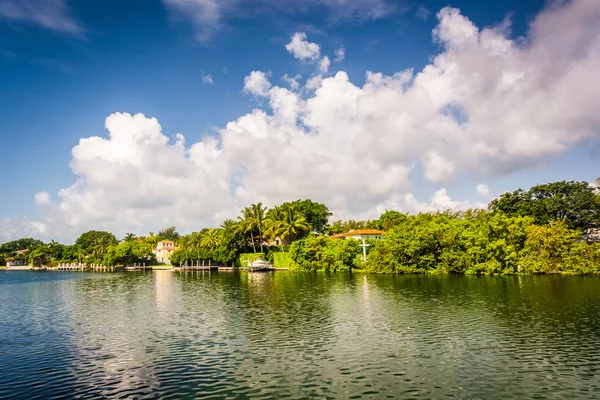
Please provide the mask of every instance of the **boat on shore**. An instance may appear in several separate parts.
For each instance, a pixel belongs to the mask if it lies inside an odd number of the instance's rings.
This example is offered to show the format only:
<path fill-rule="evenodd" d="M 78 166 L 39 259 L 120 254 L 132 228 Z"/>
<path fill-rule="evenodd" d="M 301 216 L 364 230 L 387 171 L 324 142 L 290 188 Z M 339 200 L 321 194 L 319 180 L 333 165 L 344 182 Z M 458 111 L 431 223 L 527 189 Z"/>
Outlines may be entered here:
<path fill-rule="evenodd" d="M 270 271 L 274 270 L 273 266 L 269 263 L 267 261 L 261 260 L 256 260 L 248 264 L 248 271 L 251 272 L 257 272 Z"/>

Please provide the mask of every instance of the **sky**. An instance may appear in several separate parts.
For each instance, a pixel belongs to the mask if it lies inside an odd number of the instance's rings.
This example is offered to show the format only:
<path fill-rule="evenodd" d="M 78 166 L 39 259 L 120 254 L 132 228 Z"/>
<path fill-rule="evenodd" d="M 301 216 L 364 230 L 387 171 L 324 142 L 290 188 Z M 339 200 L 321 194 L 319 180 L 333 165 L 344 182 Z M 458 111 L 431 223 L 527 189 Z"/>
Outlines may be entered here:
<path fill-rule="evenodd" d="M 182 233 L 218 226 L 225 218 L 235 218 L 243 207 L 260 201 L 269 206 L 305 197 L 327 204 L 336 219 L 371 219 L 390 209 L 411 213 L 484 206 L 501 193 L 557 180 L 595 180 L 600 174 L 600 1 L 370 0 L 0 0 L 0 131 L 4 188 L 0 203 L 0 241 L 29 237 L 70 242 L 89 229 L 144 235 L 174 224 Z"/>

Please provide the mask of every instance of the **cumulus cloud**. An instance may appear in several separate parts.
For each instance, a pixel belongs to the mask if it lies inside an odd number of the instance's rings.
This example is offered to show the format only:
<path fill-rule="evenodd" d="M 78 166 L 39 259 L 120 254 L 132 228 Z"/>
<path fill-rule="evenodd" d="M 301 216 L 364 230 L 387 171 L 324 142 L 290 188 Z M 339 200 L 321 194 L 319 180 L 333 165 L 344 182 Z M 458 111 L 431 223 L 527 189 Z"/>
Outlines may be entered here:
<path fill-rule="evenodd" d="M 315 43 L 307 41 L 307 35 L 303 32 L 298 32 L 293 34 L 289 43 L 285 46 L 289 53 L 293 55 L 296 58 L 302 60 L 317 60 L 320 56 L 320 46 Z"/>
<path fill-rule="evenodd" d="M 325 56 L 324 56 L 319 63 L 319 72 L 323 74 L 327 73 L 331 64 L 329 57 Z"/>
<path fill-rule="evenodd" d="M 342 46 L 334 51 L 334 57 L 335 55 L 334 62 L 341 62 L 345 57 L 345 50 L 344 46 Z"/>
<path fill-rule="evenodd" d="M 269 88 L 271 87 L 271 83 L 269 81 L 270 72 L 266 73 L 261 71 L 252 71 L 250 75 L 245 78 L 244 83 L 244 91 L 258 97 L 263 97 L 267 96 Z"/>
<path fill-rule="evenodd" d="M 323 81 L 323 76 L 319 74 L 312 76 L 308 79 L 307 80 L 305 84 L 305 89 L 310 90 L 308 91 L 315 90 L 320 87 Z"/>
<path fill-rule="evenodd" d="M 271 84 L 266 73 L 254 70 L 244 81 L 244 91 L 265 99 L 263 106 L 227 124 L 216 136 L 208 136 L 196 143 L 186 144 L 183 135 L 166 136 L 156 119 L 141 115 L 113 114 L 106 121 L 108 136 L 85 138 L 73 149 L 71 167 L 78 180 L 58 193 L 58 200 L 43 205 L 44 213 L 40 221 L 52 232 L 104 228 L 120 233 L 175 224 L 193 229 L 215 225 L 225 217 L 233 217 L 241 207 L 260 200 L 269 206 L 288 200 L 307 197 L 327 204 L 338 218 L 372 216 L 388 208 L 411 212 L 476 207 L 481 204 L 451 199 L 446 189 L 439 189 L 427 203 L 420 202 L 411 194 L 413 181 L 420 175 L 442 186 L 461 174 L 489 179 L 543 162 L 582 142 L 600 139 L 600 93 L 590 82 L 600 81 L 600 1 L 581 0 L 546 9 L 533 20 L 527 38 L 510 39 L 506 23 L 481 29 L 454 8 L 445 8 L 437 14 L 439 21 L 433 37 L 443 48 L 421 71 L 405 70 L 389 75 L 369 71 L 362 87 L 352 83 L 343 70 L 328 78 L 316 74 L 305 83 L 305 91 L 297 92 Z"/>
<path fill-rule="evenodd" d="M 27 238 L 31 237 L 36 238 L 46 238 L 50 233 L 49 228 L 45 223 L 24 219 L 4 218 L 0 220 L 0 240 L 4 242 L 21 238 Z"/>
<path fill-rule="evenodd" d="M 65 0 L 0 0 L 0 17 L 30 23 L 49 29 L 79 36 L 83 36 L 85 32 L 79 22 L 72 17 Z"/>
<path fill-rule="evenodd" d="M 206 74 L 202 76 L 202 82 L 205 84 L 214 84 L 214 81 L 212 75 L 208 74 Z"/>
<path fill-rule="evenodd" d="M 478 184 L 476 188 L 477 193 L 485 197 L 489 196 L 490 192 L 488 185 L 484 184 Z"/>
<path fill-rule="evenodd" d="M 287 74 L 285 74 L 282 78 L 282 80 L 286 82 L 290 87 L 291 90 L 296 90 L 299 88 L 300 84 L 298 81 L 302 76 L 298 74 L 292 77 Z"/>
<path fill-rule="evenodd" d="M 47 192 L 37 192 L 35 196 L 35 200 L 36 204 L 41 205 L 50 204 L 51 194 Z"/>

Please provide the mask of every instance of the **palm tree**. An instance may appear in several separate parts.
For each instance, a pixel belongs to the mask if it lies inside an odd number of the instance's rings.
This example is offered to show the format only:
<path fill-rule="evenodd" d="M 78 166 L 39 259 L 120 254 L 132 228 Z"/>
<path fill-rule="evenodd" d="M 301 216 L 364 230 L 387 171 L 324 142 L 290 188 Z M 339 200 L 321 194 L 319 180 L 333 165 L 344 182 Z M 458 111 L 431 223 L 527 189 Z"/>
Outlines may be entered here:
<path fill-rule="evenodd" d="M 286 240 L 286 238 L 289 243 L 301 234 L 309 232 L 311 228 L 305 217 L 301 213 L 297 212 L 294 208 L 288 208 L 285 213 L 285 218 L 282 222 L 281 226 L 277 233 L 277 234 L 282 240 Z"/>
<path fill-rule="evenodd" d="M 126 233 L 126 234 L 123 240 L 125 242 L 129 242 L 135 240 L 136 236 L 135 234 L 131 233 Z"/>
<path fill-rule="evenodd" d="M 104 237 L 100 237 L 95 241 L 94 245 L 93 254 L 97 259 L 102 259 L 102 258 L 108 251 L 108 250 L 113 243 L 111 241 L 108 237 L 102 236 Z"/>
<path fill-rule="evenodd" d="M 227 219 L 222 222 L 220 227 L 223 229 L 225 235 L 226 234 L 227 234 L 235 231 L 237 223 L 233 220 L 231 219 Z"/>
<path fill-rule="evenodd" d="M 286 214 L 284 208 L 276 206 L 267 212 L 265 222 L 265 234 L 270 240 L 274 240 L 278 237 L 278 233 L 283 226 L 283 222 L 286 218 Z M 282 241 L 279 245 L 283 246 Z M 281 247 L 282 252 L 284 247 Z"/>
<path fill-rule="evenodd" d="M 193 233 L 189 235 L 189 239 L 188 246 L 190 252 L 196 252 L 197 258 L 198 262 L 200 257 L 200 252 L 202 248 L 202 236 L 203 236 L 201 232 L 193 232 Z"/>
<path fill-rule="evenodd" d="M 237 230 L 238 233 L 242 233 L 246 235 L 246 234 L 250 233 L 251 241 L 254 253 L 256 253 L 256 250 L 254 238 L 253 231 L 255 227 L 255 221 L 251 207 L 246 207 L 242 212 L 242 216 L 238 217 Z"/>
<path fill-rule="evenodd" d="M 78 248 L 76 251 L 75 255 L 77 258 L 79 263 L 81 264 L 82 259 L 86 257 L 86 255 L 82 249 Z"/>
<path fill-rule="evenodd" d="M 263 232 L 266 210 L 267 212 L 267 208 L 263 206 L 261 202 L 251 205 L 252 213 L 255 222 L 255 226 L 258 230 L 259 236 L 260 236 L 260 240 L 261 254 L 263 251 Z"/>
<path fill-rule="evenodd" d="M 218 229 L 210 229 L 204 233 L 201 238 L 201 243 L 203 247 L 208 248 L 212 251 L 222 243 L 223 239 L 223 234 L 222 230 Z"/>

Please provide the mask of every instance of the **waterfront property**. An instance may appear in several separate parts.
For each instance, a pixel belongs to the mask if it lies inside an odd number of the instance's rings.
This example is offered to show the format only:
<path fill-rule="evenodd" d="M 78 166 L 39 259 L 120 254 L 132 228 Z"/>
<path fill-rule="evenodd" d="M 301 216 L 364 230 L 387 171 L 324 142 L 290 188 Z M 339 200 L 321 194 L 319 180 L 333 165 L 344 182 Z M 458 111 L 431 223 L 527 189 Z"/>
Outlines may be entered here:
<path fill-rule="evenodd" d="M 358 240 L 369 239 L 374 239 L 379 240 L 383 239 L 384 232 L 379 230 L 373 229 L 360 229 L 356 230 L 352 230 L 348 232 L 329 236 L 334 239 L 346 238 Z"/>
<path fill-rule="evenodd" d="M 158 262 L 162 264 L 170 264 L 170 259 L 173 253 L 179 248 L 173 241 L 167 240 L 163 240 L 157 243 L 157 247 L 152 250 L 156 257 Z"/>
<path fill-rule="evenodd" d="M 12 270 L 28 270 L 33 268 L 26 263 L 24 255 L 27 253 L 28 249 L 22 249 L 24 250 L 19 250 L 15 252 L 16 256 L 11 258 L 7 260 L 6 265 L 7 269 Z"/>
<path fill-rule="evenodd" d="M 331 236 L 332 239 L 344 239 L 346 238 L 356 240 L 360 240 L 363 254 L 363 261 L 367 261 L 367 252 L 366 250 L 370 245 L 366 243 L 366 240 L 371 239 L 378 240 L 382 240 L 385 232 L 379 230 L 373 229 L 360 229 L 358 230 L 352 230 L 348 232 Z"/>

